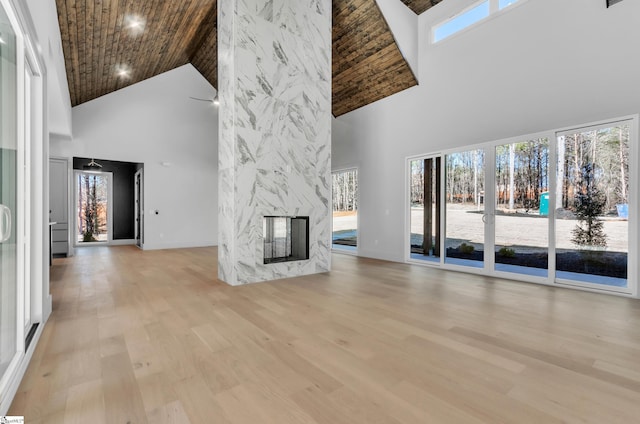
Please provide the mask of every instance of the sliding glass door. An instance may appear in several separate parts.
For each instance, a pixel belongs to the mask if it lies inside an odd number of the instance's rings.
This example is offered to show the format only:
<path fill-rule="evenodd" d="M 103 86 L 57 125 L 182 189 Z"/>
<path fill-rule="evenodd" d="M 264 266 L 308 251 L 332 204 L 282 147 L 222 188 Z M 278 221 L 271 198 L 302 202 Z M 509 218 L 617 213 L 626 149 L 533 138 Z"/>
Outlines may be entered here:
<path fill-rule="evenodd" d="M 495 203 L 494 207 L 495 225 L 495 270 L 499 271 L 512 272 L 544 277 L 548 275 L 549 178 L 549 142 L 547 138 L 537 139 L 499 145 L 495 147 Z"/>
<path fill-rule="evenodd" d="M 485 179 L 485 153 L 483 149 L 446 154 L 445 158 L 445 259 L 445 263 L 480 268 L 484 267 L 485 225 L 488 221 L 485 215 Z"/>
<path fill-rule="evenodd" d="M 407 260 L 458 268 L 462 266 L 498 276 L 516 276 L 523 280 L 548 284 L 578 285 L 605 290 L 631 293 L 635 288 L 630 282 L 629 270 L 634 270 L 637 252 L 636 208 L 638 191 L 637 170 L 638 154 L 634 144 L 637 121 L 629 119 L 587 127 L 492 143 L 477 149 L 454 151 L 441 155 L 411 158 L 407 159 L 408 185 Z"/>
<path fill-rule="evenodd" d="M 563 132 L 557 135 L 556 206 L 555 220 L 556 274 L 557 279 L 593 285 L 627 288 L 628 284 L 629 216 L 634 212 L 629 209 L 630 183 L 630 141 L 631 121 Z"/>
<path fill-rule="evenodd" d="M 484 268 L 485 226 L 488 221 L 485 212 L 485 151 L 481 149 L 467 151 L 451 153 L 443 156 L 439 155 L 413 158 L 408 160 L 409 211 L 408 215 L 409 223 L 408 227 L 409 260 L 439 264 L 444 263 L 459 266 Z"/>
<path fill-rule="evenodd" d="M 410 173 L 409 177 L 410 195 L 410 258 L 413 259 L 434 262 L 440 262 L 441 239 L 440 234 L 441 212 L 441 156 L 421 158 L 409 160 Z"/>
<path fill-rule="evenodd" d="M 358 228 L 358 169 L 348 169 L 339 171 L 332 172 L 332 203 L 333 207 L 332 220 L 332 248 L 340 251 L 357 252 Z"/>
<path fill-rule="evenodd" d="M 29 38 L 24 36 L 21 8 L 22 2 L 0 0 L 0 411 L 6 411 L 9 406 L 10 384 L 18 380 L 25 368 L 24 363 L 29 342 L 36 337 L 35 331 L 31 331 L 43 317 L 45 293 L 38 289 L 48 287 L 43 272 L 44 245 L 42 228 L 44 223 L 43 178 L 38 164 L 42 164 L 44 142 L 43 137 L 43 82 L 41 76 L 42 62 Z"/>
<path fill-rule="evenodd" d="M 0 383 L 18 351 L 18 301 L 19 263 L 18 252 L 19 224 L 18 220 L 22 211 L 19 207 L 19 171 L 18 160 L 19 156 L 17 114 L 18 107 L 17 96 L 17 49 L 16 36 L 5 10 L 0 4 L 0 170 Z M 0 390 L 4 385 L 0 384 Z"/>

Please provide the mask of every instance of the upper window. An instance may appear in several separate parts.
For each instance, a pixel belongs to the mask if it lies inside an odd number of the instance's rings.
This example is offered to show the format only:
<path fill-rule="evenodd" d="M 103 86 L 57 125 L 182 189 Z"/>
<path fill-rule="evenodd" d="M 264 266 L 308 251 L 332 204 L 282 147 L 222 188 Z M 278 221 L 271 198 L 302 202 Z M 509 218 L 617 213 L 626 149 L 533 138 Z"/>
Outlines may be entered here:
<path fill-rule="evenodd" d="M 452 35 L 485 19 L 494 13 L 501 10 L 521 0 L 485 0 L 478 3 L 447 20 L 435 26 L 433 30 L 433 42 L 436 43 Z"/>
<path fill-rule="evenodd" d="M 501 10 L 506 7 L 511 5 L 512 4 L 517 2 L 519 0 L 499 0 L 499 9 Z"/>
<path fill-rule="evenodd" d="M 449 20 L 435 27 L 434 32 L 434 42 L 437 42 L 469 26 L 489 16 L 490 11 L 489 4 L 489 0 L 486 0 L 472 8 L 461 13 Z"/>

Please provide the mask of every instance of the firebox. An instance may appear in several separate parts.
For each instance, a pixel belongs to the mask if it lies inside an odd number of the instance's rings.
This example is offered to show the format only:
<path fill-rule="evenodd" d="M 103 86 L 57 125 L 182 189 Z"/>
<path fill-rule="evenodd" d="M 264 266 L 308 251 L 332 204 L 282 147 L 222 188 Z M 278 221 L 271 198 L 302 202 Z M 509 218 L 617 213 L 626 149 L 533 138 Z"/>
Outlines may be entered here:
<path fill-rule="evenodd" d="M 309 260 L 309 216 L 265 216 L 263 223 L 264 245 L 264 264 L 276 263 L 292 261 Z"/>

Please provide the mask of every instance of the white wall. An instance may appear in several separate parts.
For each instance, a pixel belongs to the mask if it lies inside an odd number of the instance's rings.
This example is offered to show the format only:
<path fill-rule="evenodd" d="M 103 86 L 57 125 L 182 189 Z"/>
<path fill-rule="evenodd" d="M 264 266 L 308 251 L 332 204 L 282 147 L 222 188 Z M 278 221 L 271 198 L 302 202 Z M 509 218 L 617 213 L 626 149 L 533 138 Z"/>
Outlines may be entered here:
<path fill-rule="evenodd" d="M 47 67 L 48 124 L 49 132 L 69 136 L 72 130 L 71 121 L 71 105 L 65 65 L 62 49 L 62 45 L 55 0 L 25 0 L 34 24 L 36 34 L 30 36 L 37 40 L 38 47 Z"/>
<path fill-rule="evenodd" d="M 75 107 L 72 111 L 73 127 L 73 139 L 51 138 L 51 157 L 93 157 L 102 159 L 144 163 L 145 229 L 145 249 L 172 248 L 217 245 L 217 110 L 212 104 L 193 100 L 189 96 L 212 99 L 216 91 L 190 64 L 181 67 Z"/>
<path fill-rule="evenodd" d="M 360 255 L 399 261 L 403 260 L 405 209 L 405 157 L 413 155 L 437 152 L 441 150 L 631 114 L 640 113 L 640 24 L 640 2 L 627 0 L 607 9 L 604 0 L 530 0 L 473 28 L 434 45 L 429 44 L 429 25 L 454 13 L 455 1 L 444 2 L 419 17 L 420 63 L 419 85 L 335 119 L 333 123 L 332 169 L 359 166 L 360 207 L 358 251 Z"/>

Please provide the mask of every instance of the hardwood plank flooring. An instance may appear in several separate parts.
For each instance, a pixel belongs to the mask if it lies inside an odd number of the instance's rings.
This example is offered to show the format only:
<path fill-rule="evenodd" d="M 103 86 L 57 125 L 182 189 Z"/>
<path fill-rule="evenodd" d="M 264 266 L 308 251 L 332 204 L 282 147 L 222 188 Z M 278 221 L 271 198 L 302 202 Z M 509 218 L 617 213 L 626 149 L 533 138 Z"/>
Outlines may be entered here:
<path fill-rule="evenodd" d="M 630 299 L 508 281 L 342 255 L 333 255 L 333 272 L 233 288 L 216 279 L 217 248 L 142 251 L 130 246 L 78 249 L 76 258 L 56 259 L 50 273 L 54 308 L 8 415 L 25 415 L 27 423 L 186 423 L 332 424 L 487 423 L 632 423 L 640 417 L 640 301 Z"/>

